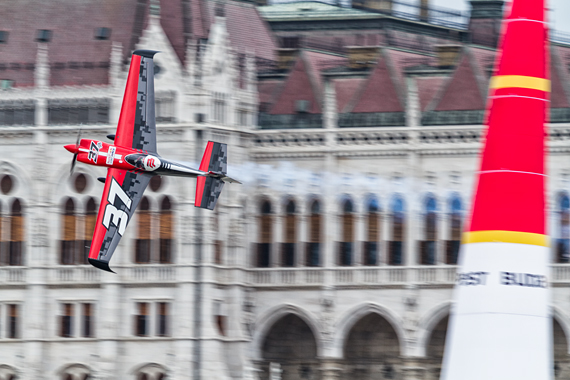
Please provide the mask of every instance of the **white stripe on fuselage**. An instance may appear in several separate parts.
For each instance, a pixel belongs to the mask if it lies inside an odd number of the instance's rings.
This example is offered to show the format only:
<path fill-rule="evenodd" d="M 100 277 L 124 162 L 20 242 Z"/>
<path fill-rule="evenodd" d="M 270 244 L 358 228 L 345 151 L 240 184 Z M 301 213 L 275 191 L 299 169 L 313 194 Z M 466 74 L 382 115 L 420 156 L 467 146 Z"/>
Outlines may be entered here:
<path fill-rule="evenodd" d="M 98 155 L 103 157 L 107 157 L 108 156 L 108 152 L 99 152 Z M 89 153 L 90 150 L 89 150 L 85 148 L 79 148 L 78 150 L 85 153 Z M 123 156 L 119 154 L 115 154 L 114 157 L 119 160 L 121 160 Z"/>

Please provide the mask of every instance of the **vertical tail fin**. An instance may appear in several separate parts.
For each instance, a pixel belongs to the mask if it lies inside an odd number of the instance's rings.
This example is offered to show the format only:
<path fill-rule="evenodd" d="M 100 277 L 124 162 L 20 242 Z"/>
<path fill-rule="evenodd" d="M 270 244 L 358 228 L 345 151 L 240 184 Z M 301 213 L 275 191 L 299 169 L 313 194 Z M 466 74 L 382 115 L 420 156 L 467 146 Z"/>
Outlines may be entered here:
<path fill-rule="evenodd" d="M 195 203 L 195 207 L 205 208 L 212 210 L 215 206 L 223 188 L 224 182 L 221 178 L 201 176 L 197 178 Z M 199 169 L 205 172 L 213 172 L 222 176 L 226 174 L 227 170 L 227 145 L 225 144 L 209 141 L 203 156 Z"/>
<path fill-rule="evenodd" d="M 203 171 L 209 172 L 210 171 L 218 173 L 226 174 L 227 170 L 227 144 L 209 141 L 205 150 L 199 169 Z"/>

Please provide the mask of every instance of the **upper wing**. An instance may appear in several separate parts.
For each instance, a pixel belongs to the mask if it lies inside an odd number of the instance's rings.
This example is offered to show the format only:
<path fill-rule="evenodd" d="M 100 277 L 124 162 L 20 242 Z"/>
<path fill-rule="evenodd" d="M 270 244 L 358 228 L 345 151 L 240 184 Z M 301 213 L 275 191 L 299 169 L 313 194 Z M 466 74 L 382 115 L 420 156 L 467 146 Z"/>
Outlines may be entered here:
<path fill-rule="evenodd" d="M 94 266 L 101 269 L 112 272 L 109 266 L 109 262 L 146 188 L 152 176 L 144 173 L 136 173 L 120 169 L 113 168 L 109 168 L 105 182 L 105 185 L 88 258 L 89 262 Z"/>
<path fill-rule="evenodd" d="M 115 139 L 115 145 L 156 153 L 156 135 L 155 112 L 154 79 L 154 71 L 153 56 L 158 52 L 147 50 L 136 50 L 133 54 L 131 62 L 120 116 Z"/>

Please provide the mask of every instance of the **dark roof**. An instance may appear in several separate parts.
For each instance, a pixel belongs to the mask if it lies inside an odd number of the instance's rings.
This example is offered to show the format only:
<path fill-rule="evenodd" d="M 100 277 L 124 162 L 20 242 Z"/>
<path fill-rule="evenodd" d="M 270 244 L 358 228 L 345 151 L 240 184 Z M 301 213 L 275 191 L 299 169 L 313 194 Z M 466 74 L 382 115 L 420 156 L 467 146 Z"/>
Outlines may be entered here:
<path fill-rule="evenodd" d="M 224 11 L 228 33 L 232 48 L 236 49 L 240 53 L 247 53 L 265 59 L 272 60 L 276 59 L 275 52 L 277 45 L 269 27 L 259 14 L 256 8 L 253 4 L 237 1 L 226 1 L 224 5 Z M 214 22 L 215 1 L 207 1 L 210 20 Z M 198 0 L 190 0 L 195 2 Z"/>
<path fill-rule="evenodd" d="M 481 84 L 473 68 L 470 55 L 464 52 L 460 58 L 458 66 L 452 75 L 440 90 L 441 92 L 438 96 L 438 101 L 433 110 L 438 111 L 452 111 L 475 110 L 485 110 L 485 100 L 481 91 Z"/>
<path fill-rule="evenodd" d="M 128 60 L 148 22 L 149 10 L 149 0 L 21 0 L 5 2 L 0 8 L 1 30 L 9 32 L 7 43 L 0 43 L 0 79 L 11 79 L 17 87 L 34 86 L 34 67 L 37 55 L 37 30 L 51 30 L 51 40 L 47 43 L 50 68 L 50 86 L 71 85 L 105 85 L 109 83 L 110 56 L 113 42 L 121 43 L 123 50 L 123 60 Z M 180 61 L 184 64 L 187 46 L 191 40 L 195 41 L 208 37 L 210 25 L 214 18 L 213 13 L 215 2 L 207 0 L 160 0 L 160 11 L 161 25 Z M 274 60 L 276 45 L 268 27 L 252 4 L 228 0 L 225 5 L 227 26 L 232 47 L 243 53 L 250 53 L 262 58 Z M 102 27 L 111 29 L 109 39 L 96 39 L 95 31 Z"/>
<path fill-rule="evenodd" d="M 306 113 L 322 113 L 321 104 L 322 90 L 320 73 L 315 73 L 310 60 L 303 52 L 301 52 L 280 91 L 276 97 L 276 99 L 271 108 L 269 114 L 273 115 L 282 114 L 297 114 L 296 101 L 301 100 L 309 101 L 309 108 Z"/>
<path fill-rule="evenodd" d="M 362 86 L 362 84 L 365 80 L 365 78 L 341 78 L 332 80 L 335 88 L 337 108 L 338 112 L 345 112 L 345 109 L 357 90 Z"/>
<path fill-rule="evenodd" d="M 434 98 L 437 92 L 441 87 L 447 77 L 441 76 L 427 76 L 425 77 L 417 77 L 416 80 L 421 111 L 425 111 L 430 104 Z"/>
<path fill-rule="evenodd" d="M 50 81 L 52 85 L 95 85 L 108 83 L 108 71 L 112 41 L 120 42 L 125 50 L 133 49 L 133 35 L 139 35 L 142 30 L 142 21 L 147 8 L 146 0 L 86 0 L 79 2 L 72 0 L 24 0 L 15 2 L 4 2 L 0 9 L 1 29 L 9 32 L 8 42 L 0 45 L 0 62 L 9 68 L 1 72 L 0 76 L 4 79 L 15 80 L 15 86 L 29 86 L 34 84 L 34 71 L 30 69 L 36 61 L 37 49 L 36 35 L 38 29 L 52 30 L 50 42 L 45 42 L 48 46 L 48 55 L 51 68 L 51 76 Z M 111 28 L 110 40 L 100 40 L 95 38 L 95 30 L 101 27 Z"/>
<path fill-rule="evenodd" d="M 356 93 L 347 111 L 355 113 L 370 113 L 393 112 L 403 112 L 404 108 L 400 101 L 399 84 L 396 77 L 390 73 L 386 59 L 381 54 L 373 70 L 367 79 Z"/>

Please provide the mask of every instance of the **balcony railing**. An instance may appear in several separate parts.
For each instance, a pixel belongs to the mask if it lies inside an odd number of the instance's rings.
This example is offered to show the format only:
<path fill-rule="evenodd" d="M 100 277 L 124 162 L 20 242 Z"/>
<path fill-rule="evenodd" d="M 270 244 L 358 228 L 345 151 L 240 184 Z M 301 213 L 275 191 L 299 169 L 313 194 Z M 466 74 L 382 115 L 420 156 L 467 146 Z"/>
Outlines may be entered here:
<path fill-rule="evenodd" d="M 457 266 L 453 265 L 382 266 L 320 267 L 266 268 L 249 268 L 205 265 L 206 273 L 210 273 L 203 280 L 224 283 L 245 284 L 260 288 L 269 287 L 298 287 L 331 285 L 346 286 L 401 286 L 409 284 L 450 287 L 455 285 Z M 46 284 L 73 284 L 81 286 L 87 284 L 99 284 L 104 280 L 101 271 L 87 266 L 62 266 L 46 268 L 0 267 L 0 286 L 25 284 L 30 279 L 29 270 L 47 270 Z M 175 283 L 186 278 L 192 266 L 172 264 L 166 265 L 139 265 L 115 267 L 118 273 L 114 280 L 124 284 L 141 283 Z M 570 286 L 570 264 L 551 264 L 550 283 L 559 286 Z"/>
<path fill-rule="evenodd" d="M 0 267 L 0 285 L 11 285 L 25 283 L 26 281 L 26 268 L 24 267 L 4 266 L 6 267 Z"/>
<path fill-rule="evenodd" d="M 174 265 L 143 265 L 121 268 L 121 280 L 124 282 L 133 282 L 137 283 L 142 282 L 174 282 L 177 278 L 177 269 Z"/>
<path fill-rule="evenodd" d="M 319 285 L 330 283 L 338 285 L 402 285 L 408 283 L 414 283 L 452 286 L 455 281 L 456 266 L 440 266 L 394 267 L 390 266 L 378 267 L 359 266 L 355 267 L 313 268 L 269 268 L 249 269 L 248 281 L 253 285 L 264 286 L 289 286 L 298 285 L 302 286 Z M 570 265 L 568 278 L 570 279 Z"/>
<path fill-rule="evenodd" d="M 61 267 L 49 268 L 48 271 L 48 281 L 51 283 L 72 283 L 76 284 L 81 283 L 81 284 L 90 283 L 99 283 L 101 279 L 101 271 L 91 267 L 92 266 L 72 266 L 66 265 Z"/>

